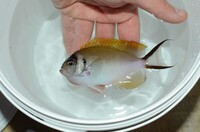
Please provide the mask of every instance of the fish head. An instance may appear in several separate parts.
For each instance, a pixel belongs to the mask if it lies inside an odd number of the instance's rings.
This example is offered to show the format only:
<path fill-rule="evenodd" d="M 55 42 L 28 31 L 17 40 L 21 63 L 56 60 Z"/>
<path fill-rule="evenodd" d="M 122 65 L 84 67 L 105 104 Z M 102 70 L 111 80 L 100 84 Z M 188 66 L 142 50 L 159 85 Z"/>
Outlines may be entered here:
<path fill-rule="evenodd" d="M 61 74 L 63 74 L 67 79 L 68 77 L 68 81 L 70 78 L 74 78 L 76 76 L 81 76 L 84 70 L 85 66 L 85 59 L 82 57 L 83 56 L 77 53 L 75 53 L 71 55 L 63 64 L 60 70 Z"/>

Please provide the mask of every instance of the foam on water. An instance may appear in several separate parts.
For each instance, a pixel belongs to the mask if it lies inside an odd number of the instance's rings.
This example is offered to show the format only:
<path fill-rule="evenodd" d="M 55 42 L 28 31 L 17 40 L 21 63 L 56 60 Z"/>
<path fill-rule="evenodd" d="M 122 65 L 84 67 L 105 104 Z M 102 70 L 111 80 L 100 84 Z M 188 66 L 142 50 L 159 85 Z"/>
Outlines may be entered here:
<path fill-rule="evenodd" d="M 59 15 L 57 18 L 46 21 L 43 25 L 39 33 L 35 47 L 34 52 L 34 62 L 37 75 L 40 84 L 42 89 L 46 95 L 47 99 L 50 99 L 58 109 L 60 109 L 65 113 L 69 113 L 77 117 L 91 119 L 99 119 L 114 118 L 123 116 L 131 113 L 141 109 L 149 105 L 152 101 L 156 99 L 159 93 L 160 92 L 174 81 L 175 78 L 178 73 L 178 64 L 172 69 L 156 71 L 152 70 L 146 70 L 147 79 L 146 79 L 145 83 L 136 89 L 126 90 L 111 88 L 105 90 L 105 95 L 95 94 L 86 88 L 76 88 L 70 85 L 65 78 L 61 75 L 59 71 L 62 64 L 67 57 L 63 43 L 60 20 Z M 169 44 L 166 44 L 158 50 L 158 51 L 149 61 L 149 63 L 154 64 L 163 64 L 172 65 L 177 62 L 171 61 L 171 53 L 169 53 L 169 49 L 174 49 L 169 47 Z M 147 52 L 153 47 L 155 46 L 155 42 L 142 38 L 142 42 L 148 45 Z M 174 75 L 173 77 L 169 75 Z"/>

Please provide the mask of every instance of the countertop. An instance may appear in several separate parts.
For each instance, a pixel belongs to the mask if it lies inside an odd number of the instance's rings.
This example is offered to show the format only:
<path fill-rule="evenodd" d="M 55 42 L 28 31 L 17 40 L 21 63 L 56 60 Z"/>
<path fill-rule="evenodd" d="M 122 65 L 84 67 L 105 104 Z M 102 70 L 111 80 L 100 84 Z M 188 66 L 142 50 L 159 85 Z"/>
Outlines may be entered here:
<path fill-rule="evenodd" d="M 159 119 L 143 127 L 133 131 L 134 132 L 199 132 L 200 130 L 200 80 L 199 80 L 194 87 L 186 97 L 173 109 L 165 115 Z M 8 125 L 4 130 L 3 132 L 58 132 L 55 130 L 40 124 L 33 120 L 28 117 L 19 111 L 18 111 L 14 117 Z"/>

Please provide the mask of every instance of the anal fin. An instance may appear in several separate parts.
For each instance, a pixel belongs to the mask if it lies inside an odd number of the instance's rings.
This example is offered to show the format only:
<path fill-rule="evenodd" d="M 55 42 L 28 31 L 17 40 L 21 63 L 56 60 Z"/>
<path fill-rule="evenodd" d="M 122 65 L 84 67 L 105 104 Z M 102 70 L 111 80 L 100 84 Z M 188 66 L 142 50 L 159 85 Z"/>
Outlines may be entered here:
<path fill-rule="evenodd" d="M 140 70 L 132 74 L 125 76 L 127 77 L 123 80 L 121 80 L 117 82 L 113 83 L 113 86 L 117 88 L 124 89 L 133 89 L 139 86 L 144 83 L 145 79 L 146 81 L 146 76 L 143 70 Z"/>

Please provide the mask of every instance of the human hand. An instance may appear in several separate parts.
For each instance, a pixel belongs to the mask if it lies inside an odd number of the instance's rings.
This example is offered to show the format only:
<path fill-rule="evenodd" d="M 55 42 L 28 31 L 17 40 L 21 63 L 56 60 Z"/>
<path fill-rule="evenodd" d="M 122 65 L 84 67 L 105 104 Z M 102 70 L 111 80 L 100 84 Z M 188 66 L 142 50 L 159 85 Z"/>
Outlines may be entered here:
<path fill-rule="evenodd" d="M 113 38 L 115 33 L 115 23 L 118 23 L 118 34 L 120 39 L 129 40 L 139 41 L 140 29 L 140 25 L 137 7 L 141 8 L 151 13 L 156 17 L 167 22 L 174 23 L 179 23 L 183 21 L 187 18 L 187 13 L 183 10 L 177 9 L 171 5 L 165 0 L 53 0 L 55 7 L 59 9 L 61 13 L 63 34 L 64 38 L 64 43 L 68 54 L 72 54 L 76 50 L 80 49 L 81 44 L 85 43 L 90 39 L 93 29 L 94 22 L 96 22 L 96 32 L 95 36 L 98 38 Z"/>

